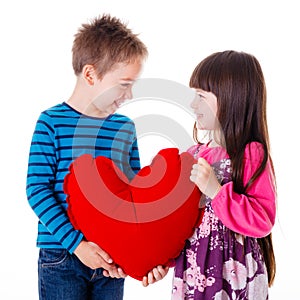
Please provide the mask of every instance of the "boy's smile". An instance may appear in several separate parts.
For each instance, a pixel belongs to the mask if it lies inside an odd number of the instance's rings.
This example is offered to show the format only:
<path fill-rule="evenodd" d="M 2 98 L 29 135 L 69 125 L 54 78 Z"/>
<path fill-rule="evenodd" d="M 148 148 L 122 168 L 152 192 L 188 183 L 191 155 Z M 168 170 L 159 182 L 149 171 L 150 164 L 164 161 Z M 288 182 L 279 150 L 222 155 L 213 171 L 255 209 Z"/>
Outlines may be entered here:
<path fill-rule="evenodd" d="M 114 113 L 126 100 L 132 99 L 132 87 L 134 83 L 138 78 L 142 68 L 142 63 L 139 61 L 137 61 L 132 63 L 128 64 L 121 63 L 116 65 L 116 67 L 111 71 L 105 74 L 103 78 L 94 80 L 95 97 L 91 104 L 97 109 L 97 115 L 104 117 Z"/>

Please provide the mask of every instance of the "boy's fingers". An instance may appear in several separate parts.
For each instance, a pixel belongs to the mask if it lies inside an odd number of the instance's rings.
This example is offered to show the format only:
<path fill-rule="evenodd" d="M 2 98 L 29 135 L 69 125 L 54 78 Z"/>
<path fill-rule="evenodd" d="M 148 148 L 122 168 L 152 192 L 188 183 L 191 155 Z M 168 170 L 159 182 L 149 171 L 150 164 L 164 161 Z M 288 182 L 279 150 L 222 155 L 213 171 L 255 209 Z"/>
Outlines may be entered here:
<path fill-rule="evenodd" d="M 98 251 L 98 253 L 106 262 L 110 264 L 114 262 L 113 261 L 109 255 L 104 251 L 102 249 Z"/>
<path fill-rule="evenodd" d="M 117 269 L 119 274 L 122 278 L 127 277 L 127 274 L 122 270 L 123 269 L 119 267 L 118 269 Z"/>
<path fill-rule="evenodd" d="M 92 242 L 89 242 L 89 244 L 93 245 L 96 249 L 97 253 L 108 263 L 110 264 L 114 262 L 113 261 L 107 252 L 106 252 L 96 244 Z"/>

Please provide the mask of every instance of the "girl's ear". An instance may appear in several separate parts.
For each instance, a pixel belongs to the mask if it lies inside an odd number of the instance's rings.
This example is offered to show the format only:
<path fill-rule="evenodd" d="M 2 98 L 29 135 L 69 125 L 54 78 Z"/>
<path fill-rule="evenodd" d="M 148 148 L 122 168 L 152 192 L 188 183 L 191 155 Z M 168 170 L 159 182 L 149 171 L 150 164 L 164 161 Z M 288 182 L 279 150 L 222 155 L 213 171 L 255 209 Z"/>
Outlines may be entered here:
<path fill-rule="evenodd" d="M 83 77 L 89 85 L 93 86 L 95 81 L 97 77 L 96 72 L 93 66 L 91 65 L 86 65 L 83 67 L 82 74 Z"/>

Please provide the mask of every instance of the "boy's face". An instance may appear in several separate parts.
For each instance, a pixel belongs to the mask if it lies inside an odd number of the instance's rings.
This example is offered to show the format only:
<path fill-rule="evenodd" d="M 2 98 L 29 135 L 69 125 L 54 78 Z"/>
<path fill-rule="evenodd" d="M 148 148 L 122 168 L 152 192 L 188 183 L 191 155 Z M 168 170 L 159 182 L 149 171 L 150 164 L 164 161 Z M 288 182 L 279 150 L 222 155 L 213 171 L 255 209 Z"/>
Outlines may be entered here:
<path fill-rule="evenodd" d="M 104 117 L 114 113 L 120 106 L 124 101 L 132 98 L 132 87 L 134 83 L 138 78 L 142 68 L 142 62 L 137 60 L 136 62 L 128 64 L 122 63 L 117 64 L 114 69 L 105 74 L 101 79 L 96 79 L 94 83 L 95 94 L 96 96 L 92 103 L 101 114 Z"/>

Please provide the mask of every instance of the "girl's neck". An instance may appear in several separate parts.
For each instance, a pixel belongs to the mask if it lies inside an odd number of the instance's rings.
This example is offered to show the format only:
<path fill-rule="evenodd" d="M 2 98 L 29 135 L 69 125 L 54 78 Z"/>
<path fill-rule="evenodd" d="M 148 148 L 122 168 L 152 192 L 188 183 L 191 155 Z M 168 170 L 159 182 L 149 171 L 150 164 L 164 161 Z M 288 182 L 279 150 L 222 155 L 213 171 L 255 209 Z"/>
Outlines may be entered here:
<path fill-rule="evenodd" d="M 216 142 L 216 141 L 212 139 L 207 143 L 207 147 L 213 148 L 216 147 L 221 147 L 221 145 Z"/>

